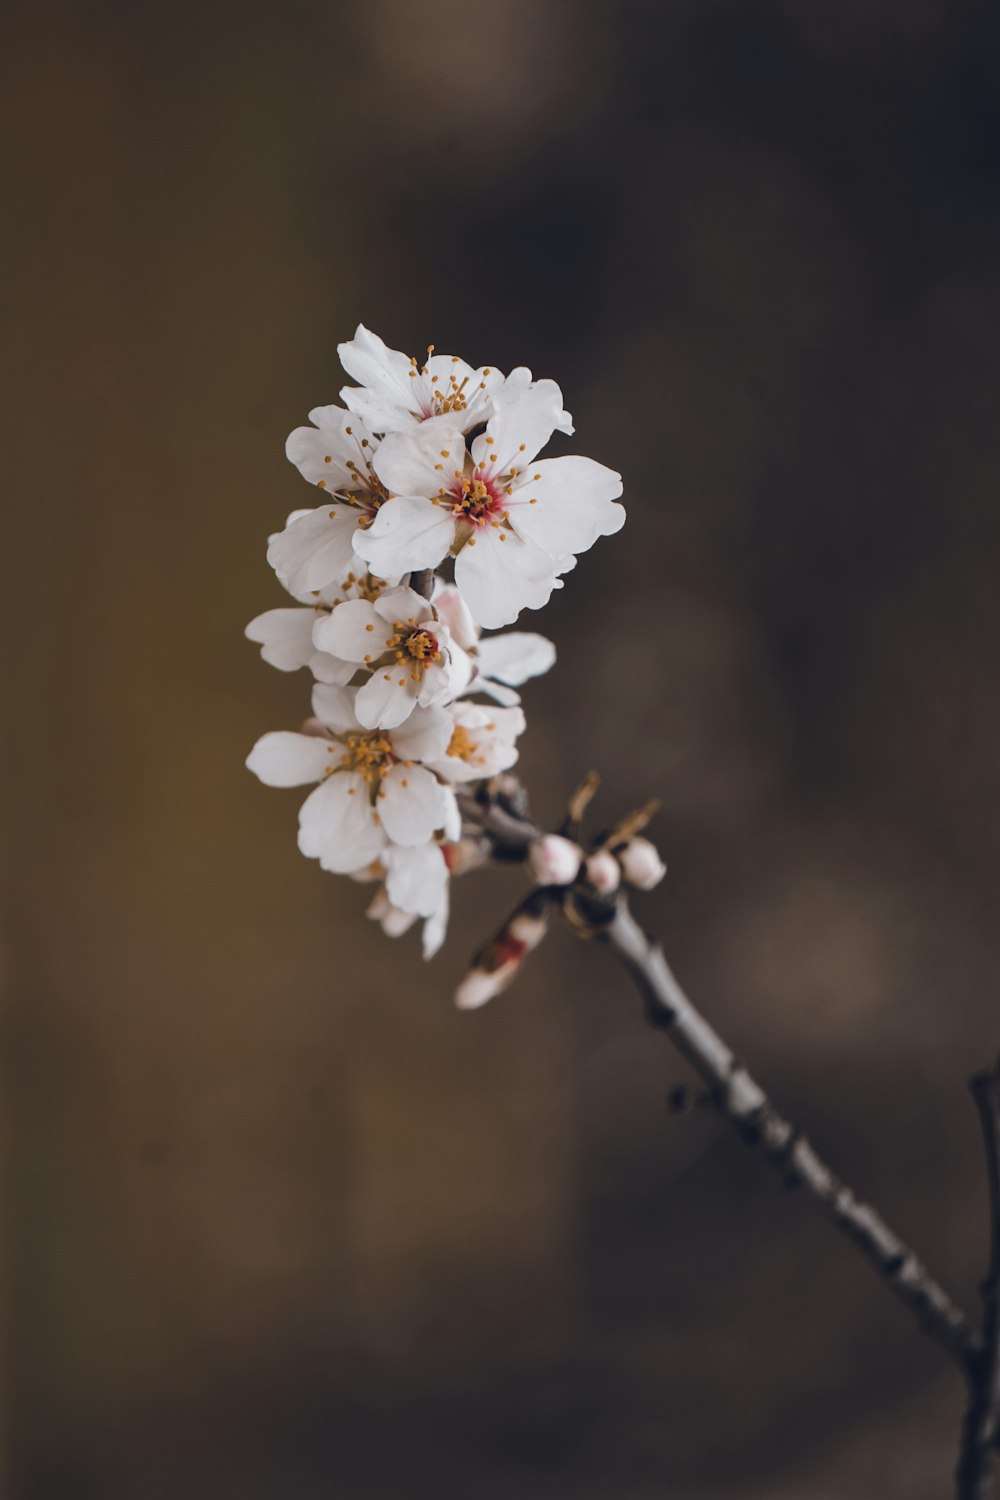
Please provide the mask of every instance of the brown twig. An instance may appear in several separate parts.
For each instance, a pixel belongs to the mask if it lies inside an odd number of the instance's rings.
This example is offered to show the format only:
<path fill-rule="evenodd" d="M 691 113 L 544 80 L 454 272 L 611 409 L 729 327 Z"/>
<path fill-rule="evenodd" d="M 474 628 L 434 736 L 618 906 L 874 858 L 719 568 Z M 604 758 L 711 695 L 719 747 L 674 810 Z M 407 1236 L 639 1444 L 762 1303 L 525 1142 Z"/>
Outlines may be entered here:
<path fill-rule="evenodd" d="M 415 592 L 428 599 L 430 598 L 433 588 L 435 573 L 433 569 L 427 569 L 411 572 L 409 579 L 409 587 Z"/>
<path fill-rule="evenodd" d="M 584 816 L 600 785 L 600 774 L 594 770 L 585 775 L 572 794 L 568 802 L 566 816 L 560 829 L 561 835 L 574 840 L 579 840 Z"/>
<path fill-rule="evenodd" d="M 983 1346 L 963 1425 L 962 1445 L 956 1476 L 958 1500 L 984 1500 L 994 1492 L 995 1451 L 1000 1433 L 1000 1066 L 972 1078 L 970 1086 L 978 1111 L 983 1136 L 989 1191 L 990 1232 L 990 1263 L 982 1289 L 983 1310 Z"/>
<path fill-rule="evenodd" d="M 765 1092 L 682 991 L 659 948 L 638 926 L 623 896 L 609 905 L 582 887 L 568 893 L 578 931 L 602 939 L 630 973 L 645 999 L 648 1019 L 663 1031 L 708 1087 L 715 1109 L 790 1182 L 802 1187 L 823 1207 L 832 1222 L 854 1243 L 890 1289 L 915 1317 L 921 1329 L 938 1342 L 965 1373 L 974 1392 L 983 1380 L 986 1342 L 910 1247 L 828 1167 L 805 1136 L 776 1110 Z M 541 832 L 535 825 L 500 807 L 489 796 L 459 795 L 463 814 L 492 839 L 495 855 L 504 860 L 524 858 L 530 844 Z M 996 1382 L 1000 1375 L 1000 1358 L 989 1356 L 990 1421 L 997 1412 Z M 996 1320 L 999 1273 L 989 1284 L 988 1308 Z M 637 816 L 643 819 L 650 810 L 647 806 Z M 982 1491 L 966 1492 L 980 1500 Z M 994 1325 L 993 1344 L 1000 1338 Z"/>
<path fill-rule="evenodd" d="M 787 1181 L 805 1188 L 863 1254 L 883 1280 L 916 1318 L 922 1330 L 937 1341 L 974 1382 L 982 1352 L 982 1340 L 969 1321 L 908 1245 L 901 1240 L 876 1211 L 831 1171 L 804 1135 L 777 1111 L 762 1088 L 683 993 L 661 951 L 642 931 L 623 900 L 600 935 L 631 974 L 644 997 L 650 1022 L 665 1030 L 674 1045 L 709 1087 L 716 1110 L 737 1129 L 743 1139 L 780 1170 Z"/>

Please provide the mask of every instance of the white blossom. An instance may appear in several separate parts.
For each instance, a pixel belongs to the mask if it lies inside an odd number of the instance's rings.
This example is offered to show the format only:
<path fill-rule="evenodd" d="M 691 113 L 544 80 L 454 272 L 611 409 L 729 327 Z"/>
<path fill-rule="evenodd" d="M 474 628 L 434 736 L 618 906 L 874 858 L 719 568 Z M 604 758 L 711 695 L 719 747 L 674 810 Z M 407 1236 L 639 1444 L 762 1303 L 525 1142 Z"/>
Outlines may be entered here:
<path fill-rule="evenodd" d="M 269 542 L 267 558 L 294 602 L 261 613 L 245 628 L 266 662 L 287 673 L 306 667 L 314 678 L 311 717 L 299 732 L 273 731 L 256 741 L 246 764 L 265 784 L 311 788 L 299 811 L 299 848 L 325 869 L 378 885 L 367 914 L 395 937 L 422 919 L 425 957 L 439 949 L 447 927 L 451 878 L 490 860 L 490 842 L 474 825 L 464 832 L 458 801 L 461 786 L 502 777 L 516 762 L 525 721 L 516 689 L 554 665 L 553 643 L 529 631 L 482 634 L 513 622 L 522 609 L 541 607 L 598 537 L 616 532 L 624 522 L 619 475 L 585 457 L 537 457 L 554 433 L 574 431 L 558 385 L 519 367 L 506 376 L 494 366 L 477 367 L 429 348 L 424 362 L 402 355 L 360 324 L 353 339 L 338 347 L 344 369 L 355 383 L 340 391 L 344 406 L 317 406 L 287 440 L 286 453 L 323 503 L 293 512 Z M 477 960 L 456 997 L 466 1008 L 483 1003 L 507 984 L 546 930 L 545 892 L 539 906 L 526 901 Z M 547 834 L 533 844 L 527 862 L 541 885 L 570 885 L 583 868 L 584 852 L 571 840 Z M 632 884 L 654 883 L 663 865 L 648 841 L 636 839 L 618 854 Z M 586 879 L 604 893 L 615 890 L 621 867 L 609 851 L 587 858 Z M 434 572 L 431 599 L 408 585 L 414 572 Z"/>
<path fill-rule="evenodd" d="M 511 623 L 523 609 L 545 605 L 561 575 L 573 566 L 577 554 L 623 526 L 626 512 L 615 502 L 622 491 L 621 476 L 588 458 L 576 456 L 539 460 L 536 455 L 552 435 L 562 414 L 561 393 L 552 381 L 531 382 L 528 371 L 514 373 L 494 395 L 495 413 L 468 451 L 461 428 L 439 425 L 392 433 L 384 438 L 373 460 L 374 473 L 389 495 L 355 543 L 358 551 L 379 575 L 395 577 L 411 570 L 434 568 L 450 553 L 455 556 L 455 584 L 479 626 L 498 627 Z"/>
<path fill-rule="evenodd" d="M 465 701 L 448 704 L 446 710 L 452 727 L 444 755 L 431 762 L 432 769 L 448 781 L 458 783 L 490 778 L 509 768 L 519 759 L 515 741 L 525 728 L 524 713 L 519 707 L 490 707 Z"/>
<path fill-rule="evenodd" d="M 428 348 L 426 360 L 421 365 L 416 358 L 389 348 L 379 336 L 359 324 L 353 339 L 337 346 L 342 366 L 359 385 L 344 387 L 339 394 L 347 407 L 365 421 L 370 430 L 381 433 L 404 431 L 420 424 L 444 425 L 465 433 L 487 420 L 493 409 L 492 392 L 504 383 L 504 377 L 495 367 L 473 368 L 457 356 L 435 355 L 433 345 Z"/>
<path fill-rule="evenodd" d="M 451 641 L 449 629 L 430 602 L 405 585 L 369 598 L 350 599 L 315 620 L 312 639 L 315 647 L 348 667 L 347 681 L 360 668 L 368 669 L 371 675 L 359 689 L 354 708 L 361 724 L 367 728 L 392 728 L 404 721 L 418 704 L 426 706 L 462 692 L 472 676 L 472 665 L 465 652 Z"/>
<path fill-rule="evenodd" d="M 313 426 L 296 428 L 287 439 L 286 454 L 306 480 L 324 493 L 324 503 L 313 509 L 295 512 L 282 531 L 271 537 L 266 558 L 285 587 L 297 596 L 329 588 L 352 573 L 363 574 L 366 568 L 354 551 L 356 539 L 371 523 L 388 494 L 374 470 L 371 460 L 379 441 L 359 418 L 335 405 L 316 408 L 308 414 Z M 399 575 L 383 575 L 394 583 Z"/>
<path fill-rule="evenodd" d="M 453 794 L 423 763 L 444 756 L 454 728 L 449 715 L 442 707 L 416 708 L 405 723 L 392 730 L 367 730 L 358 720 L 355 709 L 356 689 L 318 683 L 313 690 L 314 719 L 304 732 L 271 732 L 256 742 L 246 764 L 266 784 L 284 787 L 319 783 L 299 809 L 299 847 L 306 856 L 318 859 L 323 868 L 339 873 L 356 872 L 375 862 L 391 845 L 415 848 L 429 843 L 439 829 L 454 839 L 461 831 Z"/>

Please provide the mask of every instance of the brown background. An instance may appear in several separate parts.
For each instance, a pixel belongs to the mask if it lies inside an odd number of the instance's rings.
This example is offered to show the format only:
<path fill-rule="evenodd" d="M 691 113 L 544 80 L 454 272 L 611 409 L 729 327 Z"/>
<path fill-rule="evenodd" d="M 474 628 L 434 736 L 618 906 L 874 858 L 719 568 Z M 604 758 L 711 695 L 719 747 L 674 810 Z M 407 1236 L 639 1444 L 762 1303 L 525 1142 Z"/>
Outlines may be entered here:
<path fill-rule="evenodd" d="M 399 348 L 437 347 L 560 378 L 584 451 L 623 470 L 631 519 L 622 538 L 599 543 L 543 617 L 562 654 L 553 677 L 529 689 L 523 766 L 545 819 L 590 764 L 605 770 L 604 816 L 657 792 L 670 879 L 641 905 L 692 991 L 788 1106 L 971 1306 L 985 1253 L 981 1164 L 963 1079 L 998 1046 L 1000 402 L 1000 31 L 996 5 L 923 0 L 369 3 L 180 4 L 12 4 L 3 19 L 6 495 L 4 786 L 8 1488 L 14 1500 L 557 1500 L 829 1500 L 946 1494 L 961 1396 L 957 1379 L 855 1257 L 706 1115 L 671 1118 L 664 1099 L 683 1073 L 608 957 L 557 931 L 504 1002 L 464 1018 L 449 1003 L 466 956 L 521 888 L 516 872 L 468 880 L 445 954 L 429 967 L 361 922 L 365 892 L 321 873 L 294 848 L 296 794 L 263 791 L 241 767 L 256 734 L 301 717 L 306 683 L 266 669 L 240 634 L 247 618 L 281 599 L 263 558 L 264 535 L 308 495 L 282 455 L 284 434 L 340 388 L 334 345 L 362 318 Z"/>

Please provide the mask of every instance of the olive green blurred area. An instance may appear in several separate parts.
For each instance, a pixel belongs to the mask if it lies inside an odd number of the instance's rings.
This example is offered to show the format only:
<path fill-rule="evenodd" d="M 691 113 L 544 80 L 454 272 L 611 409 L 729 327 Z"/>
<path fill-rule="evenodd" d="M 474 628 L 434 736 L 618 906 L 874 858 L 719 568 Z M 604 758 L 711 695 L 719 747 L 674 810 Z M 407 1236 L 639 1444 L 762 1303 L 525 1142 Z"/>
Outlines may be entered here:
<path fill-rule="evenodd" d="M 366 889 L 324 874 L 296 852 L 296 793 L 263 790 L 242 766 L 256 735 L 304 717 L 309 684 L 262 665 L 242 626 L 282 597 L 264 559 L 265 536 L 310 497 L 282 453 L 286 433 L 341 389 L 335 347 L 363 320 L 399 349 L 437 349 L 558 378 L 577 423 L 571 446 L 623 471 L 628 527 L 587 554 L 539 621 L 561 657 L 551 677 L 527 686 L 522 765 L 539 818 L 552 825 L 583 772 L 603 771 L 598 823 L 655 794 L 668 881 L 636 904 L 693 995 L 815 1140 L 973 1308 L 986 1254 L 983 1176 L 966 1078 L 998 1049 L 1000 820 L 1000 26 L 995 5 L 939 0 L 545 0 L 137 6 L 12 3 L 2 18 L 6 541 L 3 879 L 6 1490 L 13 1500 L 724 1500 L 931 1500 L 947 1492 L 962 1398 L 958 1377 L 808 1203 L 786 1193 L 707 1110 L 672 1116 L 666 1098 L 686 1076 L 607 953 L 556 928 L 514 990 L 481 1013 L 460 1016 L 449 998 L 470 954 L 524 890 L 516 869 L 461 882 L 447 949 L 430 965 L 365 922 Z"/>

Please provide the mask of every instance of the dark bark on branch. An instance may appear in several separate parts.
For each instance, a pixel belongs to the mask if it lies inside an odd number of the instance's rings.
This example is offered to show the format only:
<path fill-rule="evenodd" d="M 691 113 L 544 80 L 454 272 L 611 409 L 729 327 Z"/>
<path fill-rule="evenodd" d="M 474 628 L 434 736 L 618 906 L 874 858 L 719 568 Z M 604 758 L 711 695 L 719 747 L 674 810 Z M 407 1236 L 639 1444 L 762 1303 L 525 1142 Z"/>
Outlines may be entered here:
<path fill-rule="evenodd" d="M 411 572 L 409 579 L 409 587 L 415 592 L 426 598 L 430 599 L 433 588 L 435 575 L 434 570 L 429 569 Z"/>
<path fill-rule="evenodd" d="M 682 991 L 658 946 L 650 941 L 634 919 L 623 896 L 610 908 L 581 894 L 572 904 L 577 926 L 604 940 L 631 974 L 644 997 L 648 1019 L 664 1031 L 708 1087 L 713 1104 L 745 1140 L 781 1171 L 786 1181 L 802 1186 L 824 1207 L 833 1222 L 854 1242 L 884 1281 L 916 1318 L 921 1329 L 937 1341 L 961 1367 L 975 1390 L 980 1379 L 984 1340 L 908 1245 L 825 1164 L 806 1137 L 774 1108 L 764 1091 Z M 499 858 L 520 859 L 540 830 L 532 823 L 499 807 L 494 800 L 466 794 L 460 799 L 463 813 L 490 836 Z"/>
<path fill-rule="evenodd" d="M 803 1186 L 861 1251 L 888 1286 L 916 1318 L 922 1330 L 937 1341 L 972 1379 L 980 1358 L 982 1341 L 968 1320 L 911 1249 L 889 1227 L 878 1213 L 832 1172 L 805 1137 L 774 1108 L 764 1091 L 681 990 L 658 946 L 650 942 L 622 900 L 611 920 L 599 934 L 633 976 L 644 998 L 649 1021 L 663 1030 L 707 1086 L 717 1111 L 792 1184 Z"/>
<path fill-rule="evenodd" d="M 831 1222 L 854 1243 L 886 1285 L 915 1318 L 919 1328 L 941 1346 L 965 1374 L 970 1391 L 957 1476 L 957 1500 L 985 1500 L 993 1494 L 995 1453 L 1000 1444 L 1000 1066 L 971 1080 L 985 1142 L 990 1193 L 991 1263 L 983 1288 L 984 1322 L 980 1333 L 908 1245 L 891 1229 L 882 1217 L 829 1168 L 806 1137 L 774 1107 L 766 1093 L 682 991 L 658 945 L 651 941 L 632 916 L 623 892 L 616 898 L 601 898 L 581 880 L 571 887 L 550 892 L 580 933 L 604 942 L 632 975 L 644 999 L 649 1022 L 662 1029 L 707 1087 L 709 1100 L 721 1116 L 791 1184 L 803 1188 L 826 1212 Z M 496 860 L 524 860 L 532 841 L 542 834 L 514 799 L 488 787 L 459 794 L 463 815 L 488 840 Z"/>
<path fill-rule="evenodd" d="M 983 1137 L 989 1190 L 990 1234 L 990 1264 L 982 1289 L 983 1309 L 983 1347 L 963 1426 L 962 1447 L 956 1476 L 958 1500 L 985 1500 L 994 1493 L 995 1451 L 1000 1430 L 1000 1067 L 999 1063 L 992 1071 L 978 1075 L 971 1080 L 970 1087 L 978 1110 Z"/>

